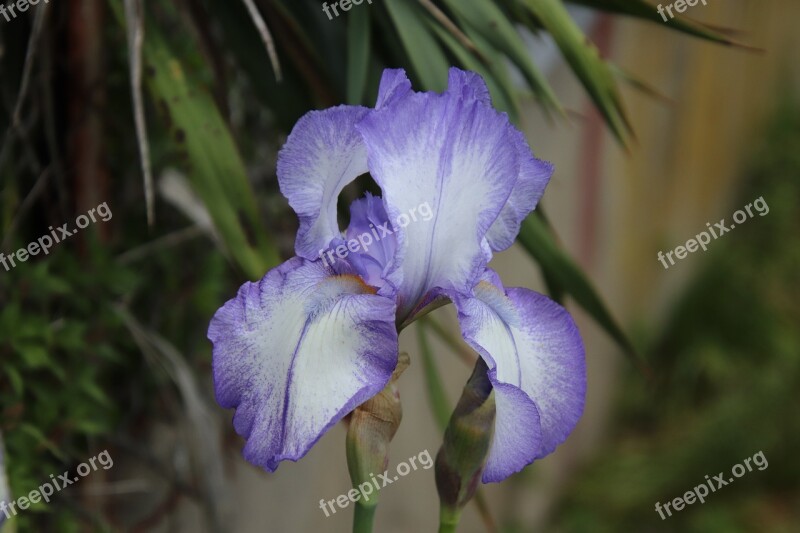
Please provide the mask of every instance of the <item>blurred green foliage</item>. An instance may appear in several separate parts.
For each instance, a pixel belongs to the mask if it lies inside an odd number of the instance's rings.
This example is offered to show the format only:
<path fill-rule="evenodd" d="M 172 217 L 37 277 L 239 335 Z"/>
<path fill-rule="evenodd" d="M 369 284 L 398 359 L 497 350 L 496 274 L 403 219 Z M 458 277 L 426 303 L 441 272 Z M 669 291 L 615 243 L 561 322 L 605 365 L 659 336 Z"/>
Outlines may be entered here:
<path fill-rule="evenodd" d="M 203 323 L 218 306 L 220 294 L 230 290 L 223 275 L 224 263 L 217 255 L 190 269 L 169 249 L 152 252 L 145 261 L 127 265 L 93 240 L 84 255 L 71 253 L 67 243 L 57 245 L 46 259 L 19 265 L 4 275 L 0 293 L 3 305 L 0 311 L 0 423 L 7 451 L 7 466 L 13 497 L 24 495 L 56 475 L 72 468 L 108 446 L 115 454 L 114 435 L 126 434 L 137 440 L 146 430 L 146 421 L 155 416 L 168 419 L 183 416 L 175 407 L 176 392 L 168 376 L 145 360 L 114 308 L 121 304 L 148 318 L 147 324 L 186 348 L 186 353 L 202 355 L 189 362 L 201 373 L 208 372 L 209 352 L 202 338 L 197 338 L 196 324 Z M 103 518 L 90 515 L 81 508 L 80 491 L 72 487 L 55 495 L 51 504 L 37 503 L 12 522 L 19 531 L 78 531 L 78 525 L 88 519 L 101 528 Z M 201 255 L 207 247 L 201 242 L 184 244 L 183 252 Z"/>
<path fill-rule="evenodd" d="M 74 255 L 56 250 L 48 259 L 29 264 L 21 264 L 4 275 L 9 283 L 2 292 L 4 304 L 0 312 L 0 337 L 4 342 L 0 349 L 3 364 L 0 370 L 0 407 L 2 411 L 2 426 L 9 460 L 7 466 L 13 495 L 24 495 L 48 480 L 51 473 L 57 475 L 85 459 L 90 443 L 95 437 L 112 433 L 120 420 L 120 397 L 114 386 L 126 363 L 125 350 L 130 348 L 130 341 L 120 337 L 120 325 L 107 305 L 133 290 L 142 280 L 132 272 L 116 268 L 103 259 L 102 252 L 93 254 L 92 268 L 87 269 Z M 21 531 L 33 530 L 37 515 L 22 513 L 17 524 Z M 31 507 L 32 511 L 52 511 L 42 502 Z"/>

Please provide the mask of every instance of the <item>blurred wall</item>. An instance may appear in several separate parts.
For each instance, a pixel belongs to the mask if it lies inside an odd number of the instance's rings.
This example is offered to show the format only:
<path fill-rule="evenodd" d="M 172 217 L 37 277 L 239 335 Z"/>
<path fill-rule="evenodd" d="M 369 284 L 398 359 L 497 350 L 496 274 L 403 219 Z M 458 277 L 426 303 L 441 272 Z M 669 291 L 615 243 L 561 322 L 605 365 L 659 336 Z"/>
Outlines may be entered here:
<path fill-rule="evenodd" d="M 668 104 L 624 85 L 623 95 L 637 138 L 628 155 L 599 125 L 599 118 L 565 68 L 556 74 L 556 92 L 584 116 L 570 127 L 558 126 L 555 132 L 532 110 L 524 124 L 536 153 L 553 161 L 558 170 L 545 195 L 544 206 L 565 246 L 589 272 L 616 316 L 635 337 L 645 337 L 659 327 L 666 310 L 704 258 L 700 250 L 665 270 L 656 253 L 672 250 L 716 222 L 742 206 L 732 204 L 745 165 L 758 143 L 760 129 L 784 91 L 800 87 L 800 37 L 794 23 L 800 15 L 800 3 L 784 0 L 767 3 L 741 0 L 693 7 L 688 15 L 714 25 L 743 30 L 735 38 L 762 51 L 744 50 L 715 45 L 633 20 L 613 19 L 609 54 L 613 61 L 672 100 Z M 587 408 L 577 431 L 552 458 L 533 468 L 564 482 L 580 458 L 592 453 L 607 424 L 617 367 L 629 364 L 599 328 L 574 308 L 586 342 L 589 379 Z M 557 497 L 552 484 L 540 483 L 513 498 L 525 508 L 519 511 L 529 521 L 541 520 L 546 508 Z M 524 257 L 501 257 L 497 267 L 505 278 L 520 272 L 520 284 L 526 276 L 520 265 Z M 605 22 L 598 20 L 595 31 L 604 31 Z M 735 229 L 723 238 L 735 239 Z M 597 164 L 587 164 L 586 159 L 595 157 Z"/>

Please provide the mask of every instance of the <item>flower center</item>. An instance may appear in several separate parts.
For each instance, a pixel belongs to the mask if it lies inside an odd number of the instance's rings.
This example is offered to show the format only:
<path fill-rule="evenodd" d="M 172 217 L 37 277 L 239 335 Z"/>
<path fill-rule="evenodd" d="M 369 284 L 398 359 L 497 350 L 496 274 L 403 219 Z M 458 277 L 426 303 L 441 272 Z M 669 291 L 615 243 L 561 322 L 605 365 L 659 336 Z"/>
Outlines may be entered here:
<path fill-rule="evenodd" d="M 373 196 L 368 193 L 365 198 L 354 201 L 351 205 L 351 219 L 343 240 L 337 239 L 332 245 L 337 259 L 333 266 L 338 273 L 348 273 L 357 275 L 363 279 L 366 284 L 380 289 L 387 285 L 385 277 L 397 250 L 397 240 L 380 197 Z"/>

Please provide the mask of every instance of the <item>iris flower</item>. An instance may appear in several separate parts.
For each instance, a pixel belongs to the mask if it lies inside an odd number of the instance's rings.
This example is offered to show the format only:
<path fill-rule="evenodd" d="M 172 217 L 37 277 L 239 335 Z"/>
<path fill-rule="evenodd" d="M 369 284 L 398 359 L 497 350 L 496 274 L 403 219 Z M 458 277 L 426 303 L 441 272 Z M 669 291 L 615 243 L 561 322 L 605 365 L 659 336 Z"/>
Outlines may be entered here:
<path fill-rule="evenodd" d="M 445 93 L 415 92 L 402 69 L 384 71 L 375 108 L 341 106 L 308 113 L 297 122 L 278 158 L 279 188 L 299 217 L 296 256 L 270 271 L 258 282 L 247 282 L 213 317 L 207 334 L 213 345 L 213 376 L 217 403 L 226 408 L 235 408 L 234 429 L 247 440 L 242 454 L 250 462 L 272 472 L 283 460 L 300 460 L 330 427 L 386 386 L 398 359 L 398 331 L 445 300 L 455 304 L 463 338 L 485 360 L 496 401 L 495 429 L 482 481 L 497 482 L 553 451 L 571 433 L 583 410 L 586 382 L 583 344 L 573 319 L 561 306 L 528 288 L 505 288 L 496 273 L 486 266 L 494 253 L 512 246 L 524 218 L 537 206 L 554 167 L 534 157 L 521 132 L 492 107 L 487 87 L 479 75 L 453 68 Z M 368 196 L 351 203 L 349 227 L 342 234 L 337 221 L 337 199 L 346 185 L 367 172 L 378 185 L 382 196 Z M 428 221 L 412 215 L 424 204 L 430 207 Z M 374 237 L 368 246 L 352 244 L 368 233 Z"/>

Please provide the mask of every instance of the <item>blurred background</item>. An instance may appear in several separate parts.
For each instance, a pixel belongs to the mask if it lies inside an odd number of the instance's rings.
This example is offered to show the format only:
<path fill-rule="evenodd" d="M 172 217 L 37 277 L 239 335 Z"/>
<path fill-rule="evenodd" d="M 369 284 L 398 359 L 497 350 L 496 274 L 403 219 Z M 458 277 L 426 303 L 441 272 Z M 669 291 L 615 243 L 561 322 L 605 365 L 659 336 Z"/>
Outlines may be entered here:
<path fill-rule="evenodd" d="M 21 0 L 0 14 L 0 250 L 7 257 L 67 223 L 87 226 L 22 262 L 0 264 L 0 502 L 10 502 L 106 450 L 115 462 L 9 519 L 0 511 L 2 533 L 37 531 L 345 532 L 351 530 L 351 509 L 325 517 L 318 504 L 349 490 L 342 425 L 332 428 L 304 459 L 268 474 L 244 462 L 228 413 L 214 403 L 206 329 L 212 314 L 243 284 L 292 256 L 297 219 L 277 189 L 276 154 L 296 120 L 308 111 L 343 103 L 373 104 L 383 67 L 404 67 L 418 90 L 443 90 L 451 64 L 485 76 L 496 107 L 507 112 L 526 134 L 537 156 L 555 163 L 556 171 L 539 209 L 525 222 L 518 243 L 492 261 L 507 286 L 532 287 L 562 301 L 576 317 L 586 344 L 589 388 L 585 413 L 575 432 L 555 453 L 499 485 L 483 486 L 461 521 L 460 532 L 605 531 L 800 532 L 800 394 L 800 98 L 799 4 L 793 0 L 701 2 L 665 24 L 653 3 L 636 0 L 372 0 L 329 18 L 317 0 L 55 0 L 35 4 Z M 412 363 L 399 382 L 405 417 L 392 446 L 390 468 L 427 449 L 434 456 L 442 440 L 442 413 L 456 403 L 476 356 L 462 343 L 451 306 L 406 329 L 400 340 Z M 438 501 L 432 470 L 418 470 L 382 490 L 376 532 L 436 531 Z M 654 509 L 760 451 L 769 464 L 663 520 Z M 760 197 L 770 208 L 666 270 L 657 258 Z M 343 193 L 342 211 L 370 185 L 361 178 Z"/>

